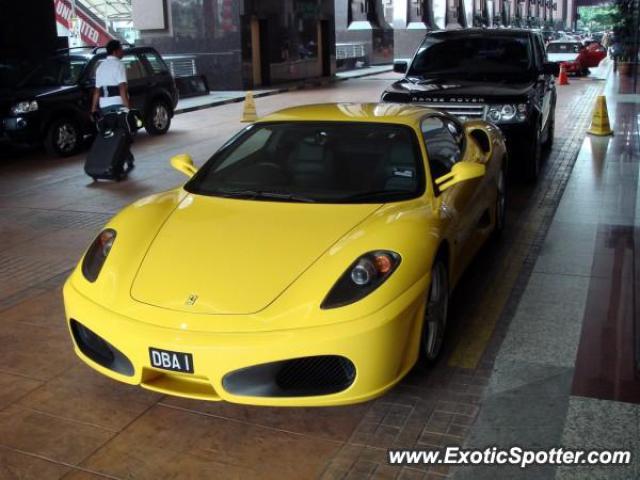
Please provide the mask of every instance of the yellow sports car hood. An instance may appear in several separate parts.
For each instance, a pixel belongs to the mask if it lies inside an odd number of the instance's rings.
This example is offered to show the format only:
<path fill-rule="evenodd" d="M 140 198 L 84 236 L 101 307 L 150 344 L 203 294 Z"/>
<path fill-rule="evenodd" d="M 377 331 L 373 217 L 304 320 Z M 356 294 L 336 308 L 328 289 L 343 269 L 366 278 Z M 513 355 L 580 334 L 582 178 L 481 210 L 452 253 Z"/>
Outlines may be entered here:
<path fill-rule="evenodd" d="M 131 296 L 137 301 L 164 308 L 192 313 L 211 314 L 249 314 L 262 310 L 272 302 L 333 244 L 379 208 L 380 204 L 340 205 L 255 201 L 193 195 L 187 195 L 161 228 L 147 251 L 132 285 Z"/>

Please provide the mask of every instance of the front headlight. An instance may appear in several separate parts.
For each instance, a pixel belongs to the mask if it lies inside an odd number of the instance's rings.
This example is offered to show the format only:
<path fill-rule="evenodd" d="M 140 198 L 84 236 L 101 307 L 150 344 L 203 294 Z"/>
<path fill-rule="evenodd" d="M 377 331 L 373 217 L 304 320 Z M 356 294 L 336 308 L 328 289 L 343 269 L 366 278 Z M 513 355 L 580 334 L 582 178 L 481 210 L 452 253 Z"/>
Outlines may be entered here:
<path fill-rule="evenodd" d="M 321 309 L 329 309 L 343 306 L 354 303 L 368 295 L 380 286 L 395 270 L 400 262 L 400 256 L 394 252 L 381 250 L 367 253 L 358 258 L 346 271 L 335 284 L 321 304 Z"/>
<path fill-rule="evenodd" d="M 489 121 L 496 124 L 505 123 L 511 123 L 522 122 L 526 120 L 527 104 L 503 104 L 501 105 L 490 105 L 487 111 L 486 118 Z"/>
<path fill-rule="evenodd" d="M 106 229 L 100 233 L 89 248 L 83 260 L 82 267 L 82 273 L 89 282 L 95 282 L 108 255 L 112 248 L 116 235 L 115 229 Z"/>
<path fill-rule="evenodd" d="M 18 103 L 14 105 L 11 109 L 12 114 L 16 115 L 21 114 L 37 111 L 38 109 L 38 105 L 37 101 L 33 100 L 34 101 L 23 101 Z"/>

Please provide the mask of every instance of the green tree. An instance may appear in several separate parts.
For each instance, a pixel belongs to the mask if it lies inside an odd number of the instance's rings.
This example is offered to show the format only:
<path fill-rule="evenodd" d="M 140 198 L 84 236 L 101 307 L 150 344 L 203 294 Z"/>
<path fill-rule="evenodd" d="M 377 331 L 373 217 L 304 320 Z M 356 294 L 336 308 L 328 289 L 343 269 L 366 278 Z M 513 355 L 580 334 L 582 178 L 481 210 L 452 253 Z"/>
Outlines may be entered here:
<path fill-rule="evenodd" d="M 578 22 L 579 28 L 585 28 L 594 31 L 610 30 L 620 21 L 620 13 L 618 7 L 615 5 L 609 5 L 607 6 L 593 6 L 579 7 L 578 12 L 580 17 Z"/>

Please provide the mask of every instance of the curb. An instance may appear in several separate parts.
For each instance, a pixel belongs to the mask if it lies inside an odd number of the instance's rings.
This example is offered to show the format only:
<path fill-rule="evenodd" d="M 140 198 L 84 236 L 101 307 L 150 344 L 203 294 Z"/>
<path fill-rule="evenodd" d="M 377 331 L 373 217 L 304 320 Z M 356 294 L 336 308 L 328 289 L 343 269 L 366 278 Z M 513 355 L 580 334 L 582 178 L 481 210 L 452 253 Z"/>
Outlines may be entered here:
<path fill-rule="evenodd" d="M 345 77 L 339 77 L 335 76 L 327 78 L 322 78 L 313 80 L 303 81 L 292 85 L 263 92 L 254 91 L 253 97 L 258 98 L 310 88 L 331 85 L 329 84 L 385 73 L 392 71 L 392 67 L 390 65 L 389 68 L 384 70 L 373 72 L 365 72 L 361 74 Z M 245 96 L 243 95 L 222 100 L 215 101 L 201 105 L 176 109 L 174 112 L 175 115 L 201 110 L 244 101 Z"/>

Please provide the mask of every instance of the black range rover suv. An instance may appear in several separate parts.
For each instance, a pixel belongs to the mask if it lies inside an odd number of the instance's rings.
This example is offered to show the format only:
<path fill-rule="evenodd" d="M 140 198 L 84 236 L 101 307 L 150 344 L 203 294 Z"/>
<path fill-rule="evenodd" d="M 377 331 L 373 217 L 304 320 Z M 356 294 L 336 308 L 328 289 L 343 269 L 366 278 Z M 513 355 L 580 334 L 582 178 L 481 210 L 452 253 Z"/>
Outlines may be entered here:
<path fill-rule="evenodd" d="M 95 133 L 95 127 L 90 116 L 91 98 L 94 86 L 96 67 L 106 56 L 104 49 L 88 47 L 64 50 L 49 58 L 35 68 L 14 88 L 0 91 L 0 141 L 31 145 L 43 143 L 49 153 L 59 156 L 68 156 L 77 152 L 83 144 L 84 138 Z M 179 97 L 174 80 L 167 66 L 157 51 L 150 47 L 125 47 L 123 61 L 126 68 L 131 105 L 143 113 L 145 130 L 151 135 L 165 134 L 168 129 Z"/>
<path fill-rule="evenodd" d="M 483 119 L 498 125 L 506 136 L 511 168 L 516 168 L 528 181 L 535 181 L 538 177 L 543 148 L 550 148 L 553 141 L 554 131 L 556 95 L 554 77 L 558 72 L 557 65 L 547 62 L 543 38 L 539 33 L 517 29 L 460 29 L 462 30 L 435 31 L 427 34 L 410 63 L 399 61 L 394 62 L 394 71 L 405 73 L 405 77 L 388 87 L 381 96 L 384 102 L 415 102 L 450 113 L 464 120 Z"/>

